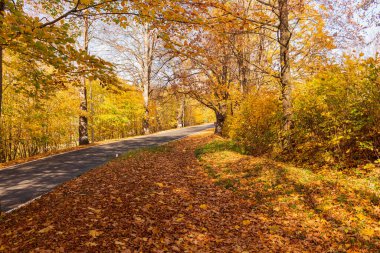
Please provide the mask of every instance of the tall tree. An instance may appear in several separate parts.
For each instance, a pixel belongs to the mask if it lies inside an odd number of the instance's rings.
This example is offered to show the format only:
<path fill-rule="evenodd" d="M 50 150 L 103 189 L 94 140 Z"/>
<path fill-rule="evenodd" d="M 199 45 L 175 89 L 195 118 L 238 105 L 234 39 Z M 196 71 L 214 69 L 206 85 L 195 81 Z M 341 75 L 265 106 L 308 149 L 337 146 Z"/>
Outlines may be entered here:
<path fill-rule="evenodd" d="M 185 127 L 185 115 L 186 103 L 185 96 L 181 96 L 180 101 L 180 106 L 178 110 L 177 119 L 177 128 L 181 128 Z"/>
<path fill-rule="evenodd" d="M 120 27 L 113 27 L 112 34 L 105 32 L 106 36 L 98 36 L 99 40 L 105 43 L 110 50 L 117 53 L 111 53 L 104 56 L 107 59 L 115 63 L 119 72 L 124 79 L 130 84 L 136 85 L 142 92 L 144 102 L 145 114 L 143 121 L 143 131 L 146 135 L 151 132 L 150 126 L 152 117 L 150 110 L 152 101 L 160 89 L 164 88 L 170 81 L 169 74 L 174 56 L 170 53 L 170 49 L 165 48 L 164 42 L 160 34 L 160 30 L 155 27 L 154 23 L 148 22 L 143 23 L 130 21 L 130 25 L 124 28 Z"/>
<path fill-rule="evenodd" d="M 79 118 L 79 145 L 88 145 L 89 143 L 88 128 L 88 119 L 87 115 L 88 111 L 87 109 L 88 105 L 87 92 L 86 82 L 86 78 L 85 74 L 82 78 L 82 84 L 79 89 L 80 99 L 80 106 L 81 114 Z M 83 15 L 83 23 L 84 21 L 83 27 L 84 31 L 83 32 L 83 48 L 84 52 L 88 53 L 89 41 L 89 21 L 88 17 L 85 12 Z"/>
<path fill-rule="evenodd" d="M 292 95 L 291 93 L 292 91 L 290 61 L 290 42 L 292 34 L 290 30 L 289 21 L 289 5 L 288 0 L 278 0 L 278 16 L 279 22 L 278 31 L 278 41 L 280 45 L 280 72 L 281 94 L 281 98 L 283 107 L 284 121 L 283 131 L 289 132 L 292 126 Z"/>
<path fill-rule="evenodd" d="M 144 102 L 145 114 L 143 122 L 143 128 L 144 134 L 150 134 L 150 126 L 149 121 L 150 115 L 149 111 L 151 87 L 152 75 L 152 67 L 155 55 L 154 54 L 156 49 L 157 35 L 156 31 L 150 27 L 149 23 L 145 23 L 143 31 L 144 31 L 144 43 L 143 70 L 143 77 L 142 82 L 143 96 Z"/>
<path fill-rule="evenodd" d="M 3 51 L 3 47 L 4 46 L 0 45 L 0 132 L 1 130 L 1 123 L 2 107 L 3 89 Z M 3 23 L 5 7 L 5 0 L 0 0 L 0 30 L 4 29 L 3 28 Z M 0 142 L 1 144 L 1 139 Z"/>
<path fill-rule="evenodd" d="M 191 40 L 186 49 L 182 48 L 178 49 L 184 62 L 182 70 L 179 69 L 177 85 L 181 86 L 181 91 L 187 95 L 195 99 L 207 107 L 214 111 L 216 120 L 215 125 L 215 134 L 223 135 L 223 128 L 228 112 L 229 107 L 232 103 L 232 95 L 237 88 L 234 84 L 233 79 L 236 74 L 234 71 L 232 57 L 233 54 L 228 44 L 228 40 L 225 35 L 219 33 L 219 31 L 213 32 L 200 32 Z"/>
<path fill-rule="evenodd" d="M 63 81 L 79 82 L 79 78 L 84 71 L 86 65 L 90 76 L 94 79 L 103 79 L 102 81 L 106 82 L 116 80 L 112 74 L 112 69 L 111 65 L 95 57 L 91 57 L 82 51 L 75 50 L 74 45 L 75 40 L 70 32 L 70 24 L 63 20 L 69 16 L 76 14 L 93 6 L 82 6 L 79 1 L 73 2 L 68 11 L 60 11 L 62 7 L 56 7 L 57 2 L 33 1 L 14 1 L 3 0 L 0 2 L 1 12 L 1 18 L 0 45 L 4 52 L 8 52 L 14 55 L 19 55 L 32 61 L 39 64 L 44 64 L 53 68 L 55 73 L 49 73 L 52 83 L 62 85 Z M 38 7 L 37 11 L 44 13 L 53 13 L 56 15 L 50 20 L 46 21 L 47 17 L 41 18 L 36 18 L 31 14 L 29 9 L 36 5 Z M 4 62 L 4 58 L 2 58 L 2 65 Z M 2 102 L 0 99 L 0 109 Z M 31 67 L 36 65 L 30 64 Z M 4 83 L 1 79 L 0 83 Z"/>
<path fill-rule="evenodd" d="M 3 147 L 3 129 L 2 114 L 3 94 L 3 47 L 4 46 L 0 45 L 0 162 L 1 162 L 5 161 L 5 157 Z M 0 0 L 0 31 L 3 30 L 3 23 L 5 7 L 5 0 Z"/>

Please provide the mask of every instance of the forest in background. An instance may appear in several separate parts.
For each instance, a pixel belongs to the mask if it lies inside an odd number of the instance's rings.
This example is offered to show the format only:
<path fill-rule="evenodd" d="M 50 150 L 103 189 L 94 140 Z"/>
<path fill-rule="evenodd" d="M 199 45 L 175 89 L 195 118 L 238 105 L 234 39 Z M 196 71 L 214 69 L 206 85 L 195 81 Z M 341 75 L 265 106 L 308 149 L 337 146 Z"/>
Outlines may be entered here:
<path fill-rule="evenodd" d="M 77 145 L 85 145 L 91 142 L 150 133 L 175 127 L 215 121 L 215 133 L 231 138 L 248 153 L 256 155 L 268 154 L 279 159 L 305 164 L 343 168 L 363 165 L 370 170 L 376 167 L 380 157 L 380 59 L 377 53 L 379 32 L 379 2 L 375 0 L 332 1 L 328 0 L 233 0 L 229 1 L 215 0 L 168 1 L 82 0 L 48 1 L 40 0 L 10 1 L 0 0 L 1 51 L 0 113 L 0 161 L 3 162 Z"/>

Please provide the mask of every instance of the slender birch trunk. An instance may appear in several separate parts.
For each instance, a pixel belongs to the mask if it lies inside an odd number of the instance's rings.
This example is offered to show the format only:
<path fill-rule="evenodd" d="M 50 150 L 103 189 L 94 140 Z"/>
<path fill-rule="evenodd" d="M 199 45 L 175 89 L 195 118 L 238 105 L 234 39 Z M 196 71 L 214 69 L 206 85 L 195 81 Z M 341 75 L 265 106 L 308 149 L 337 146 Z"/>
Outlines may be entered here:
<path fill-rule="evenodd" d="M 93 143 L 95 142 L 95 138 L 94 121 L 94 111 L 93 94 L 93 87 L 91 82 L 90 85 L 90 91 L 89 89 L 90 97 L 90 107 L 91 119 L 90 123 L 91 135 L 91 142 Z"/>
<path fill-rule="evenodd" d="M 149 109 L 150 101 L 151 81 L 152 75 L 152 67 L 154 55 L 153 54 L 154 49 L 156 40 L 155 34 L 150 28 L 149 24 L 147 23 L 144 30 L 144 45 L 143 68 L 143 85 L 142 83 L 143 92 L 144 106 L 145 112 L 143 120 L 143 130 L 144 134 L 150 134 L 150 123 L 149 121 L 150 117 L 150 113 Z"/>
<path fill-rule="evenodd" d="M 228 106 L 229 92 L 227 91 L 222 91 L 219 95 L 223 100 L 223 102 L 219 103 L 218 108 L 219 109 L 215 111 L 216 116 L 215 129 L 215 134 L 222 135 L 223 135 L 223 129 L 225 121 L 227 116 L 228 110 Z M 224 55 L 224 59 L 222 69 L 221 80 L 221 84 L 227 89 L 229 89 L 229 74 L 228 67 L 229 57 L 225 51 Z"/>
<path fill-rule="evenodd" d="M 177 128 L 181 128 L 185 127 L 185 96 L 183 96 L 181 100 L 181 102 L 180 107 L 178 111 L 177 122 Z"/>
<path fill-rule="evenodd" d="M 81 114 L 79 118 L 79 145 L 88 145 L 89 143 L 88 129 L 87 104 L 87 97 L 86 78 L 84 74 L 82 84 L 79 91 L 80 99 L 80 106 Z M 88 17 L 84 15 L 84 49 L 87 53 L 88 51 L 89 38 L 88 34 L 89 26 Z"/>

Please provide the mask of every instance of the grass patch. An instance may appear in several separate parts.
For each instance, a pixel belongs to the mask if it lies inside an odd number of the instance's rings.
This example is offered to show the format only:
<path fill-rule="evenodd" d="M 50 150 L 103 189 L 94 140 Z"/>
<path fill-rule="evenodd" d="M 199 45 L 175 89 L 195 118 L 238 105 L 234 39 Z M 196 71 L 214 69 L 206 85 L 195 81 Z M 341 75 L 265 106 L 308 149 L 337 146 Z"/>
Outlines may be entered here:
<path fill-rule="evenodd" d="M 210 166 L 205 166 L 205 169 L 207 173 L 211 178 L 216 179 L 218 178 L 218 175 L 216 171 Z"/>
<path fill-rule="evenodd" d="M 259 219 L 267 221 L 269 227 L 278 227 L 282 229 L 270 229 L 269 233 L 280 237 L 286 235 L 298 238 L 302 235 L 302 240 L 312 240 L 322 244 L 335 242 L 340 252 L 353 251 L 363 251 L 372 252 L 380 250 L 380 192 L 379 171 L 364 175 L 346 174 L 333 168 L 316 171 L 292 166 L 274 161 L 269 159 L 245 155 L 244 151 L 231 141 L 217 139 L 196 150 L 196 155 L 216 185 L 233 191 L 254 203 L 252 209 Z"/>
<path fill-rule="evenodd" d="M 165 145 L 157 145 L 159 146 L 154 146 L 141 148 L 128 151 L 128 152 L 122 154 L 118 159 L 124 160 L 134 156 L 143 154 L 144 153 L 156 153 L 171 152 L 169 151 L 173 148 L 171 146 Z"/>
<path fill-rule="evenodd" d="M 235 191 L 238 189 L 238 185 L 240 181 L 241 180 L 236 179 L 232 179 L 228 178 L 226 179 L 222 179 L 216 180 L 215 184 L 224 188 L 227 189 Z"/>
<path fill-rule="evenodd" d="M 195 154 L 198 159 L 204 154 L 208 154 L 217 152 L 226 151 L 231 151 L 242 154 L 246 154 L 247 152 L 241 147 L 234 142 L 229 140 L 222 140 L 218 139 L 209 143 L 204 146 L 200 147 L 195 150 Z"/>

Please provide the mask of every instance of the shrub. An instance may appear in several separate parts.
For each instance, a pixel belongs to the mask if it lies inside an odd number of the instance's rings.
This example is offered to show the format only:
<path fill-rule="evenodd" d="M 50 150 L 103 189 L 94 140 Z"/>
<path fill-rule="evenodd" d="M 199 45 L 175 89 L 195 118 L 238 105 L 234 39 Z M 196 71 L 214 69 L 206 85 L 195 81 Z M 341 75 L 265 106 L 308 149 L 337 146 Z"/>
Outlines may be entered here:
<path fill-rule="evenodd" d="M 379 68 L 374 59 L 362 60 L 347 59 L 343 66 L 332 66 L 320 73 L 307 83 L 299 85 L 295 91 L 294 110 L 295 122 L 293 134 L 296 146 L 293 159 L 303 162 L 339 164 L 345 166 L 350 166 L 375 160 L 379 158 L 380 138 L 380 87 Z"/>
<path fill-rule="evenodd" d="M 227 121 L 227 129 L 230 137 L 235 141 L 246 148 L 246 150 L 255 155 L 260 155 L 271 151 L 278 138 L 278 133 L 281 126 L 281 111 L 280 102 L 278 98 L 278 94 L 272 91 L 263 90 L 249 95 L 240 105 L 238 111 L 234 113 L 233 117 L 229 117 Z"/>

